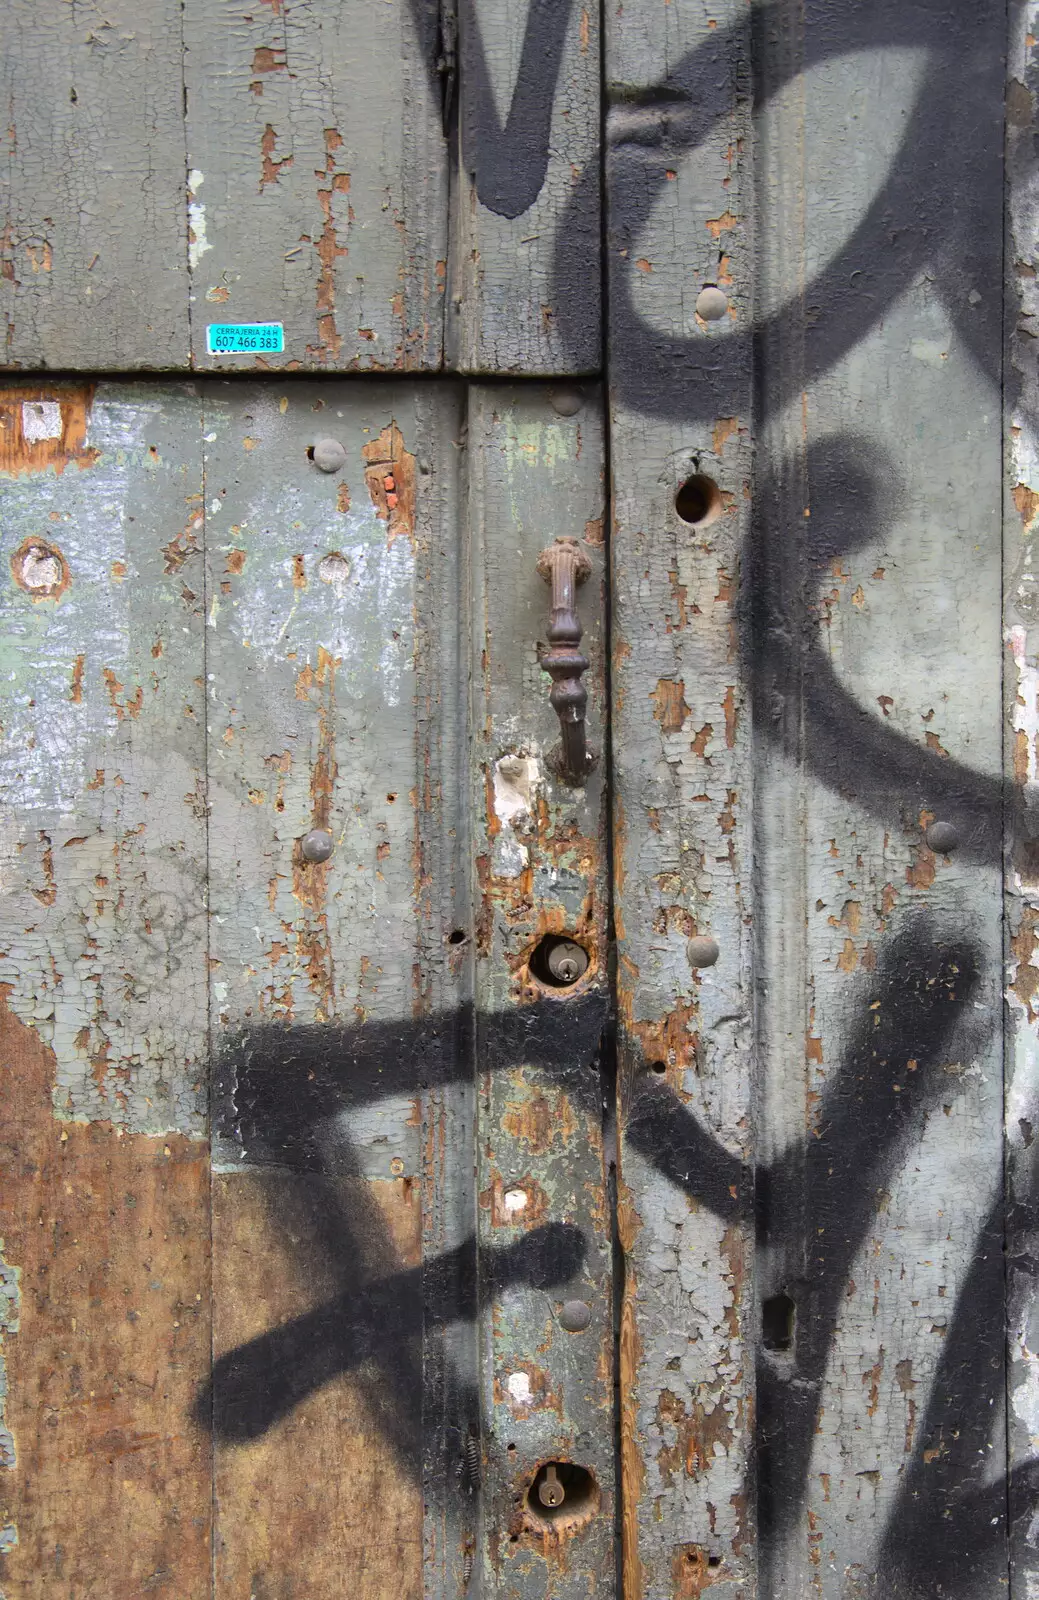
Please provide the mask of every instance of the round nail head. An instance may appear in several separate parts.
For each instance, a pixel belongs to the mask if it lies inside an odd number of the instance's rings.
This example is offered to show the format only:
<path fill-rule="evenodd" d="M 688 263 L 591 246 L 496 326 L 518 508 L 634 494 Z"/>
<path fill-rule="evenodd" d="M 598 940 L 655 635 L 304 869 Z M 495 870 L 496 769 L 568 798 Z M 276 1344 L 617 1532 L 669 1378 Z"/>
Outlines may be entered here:
<path fill-rule="evenodd" d="M 573 1299 L 563 1303 L 559 1315 L 559 1321 L 564 1330 L 571 1332 L 583 1331 L 588 1327 L 591 1320 L 591 1308 L 585 1301 Z"/>
<path fill-rule="evenodd" d="M 553 389 L 550 398 L 550 403 L 558 415 L 568 417 L 575 415 L 580 411 L 584 403 L 584 395 L 582 389 L 571 387 Z"/>
<path fill-rule="evenodd" d="M 722 319 L 728 310 L 728 298 L 724 291 L 715 285 L 707 285 L 700 292 L 697 298 L 695 307 L 696 313 L 702 320 L 710 322 Z"/>
<path fill-rule="evenodd" d="M 925 840 L 929 849 L 936 854 L 946 854 L 955 849 L 959 843 L 959 832 L 955 825 L 947 821 L 936 820 L 925 829 Z"/>
<path fill-rule="evenodd" d="M 689 940 L 687 946 L 687 956 L 690 966 L 697 968 L 703 968 L 712 966 L 718 961 L 720 951 L 718 943 L 713 937 L 705 935 L 698 935 Z"/>
<path fill-rule="evenodd" d="M 312 458 L 314 463 L 322 472 L 331 474 L 339 471 L 344 465 L 347 455 L 346 448 L 340 441 L 330 438 L 317 440 L 312 449 Z"/>
<path fill-rule="evenodd" d="M 319 829 L 313 829 L 303 838 L 301 846 L 302 854 L 305 860 L 312 863 L 321 863 L 327 861 L 332 854 L 333 846 L 333 839 L 329 832 Z"/>

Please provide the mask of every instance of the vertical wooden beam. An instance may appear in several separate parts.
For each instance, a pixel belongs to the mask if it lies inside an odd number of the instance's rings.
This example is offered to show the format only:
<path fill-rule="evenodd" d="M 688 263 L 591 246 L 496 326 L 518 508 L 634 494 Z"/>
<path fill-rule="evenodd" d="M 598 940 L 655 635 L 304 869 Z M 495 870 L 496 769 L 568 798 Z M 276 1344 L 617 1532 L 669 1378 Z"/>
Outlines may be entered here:
<path fill-rule="evenodd" d="M 755 30 L 756 356 L 754 515 L 748 574 L 755 747 L 756 984 L 761 1081 L 757 1135 L 761 1347 L 758 1362 L 760 1583 L 765 1594 L 936 1591 L 968 1583 L 995 1594 L 1005 1578 L 1002 1387 L 1000 904 L 999 598 L 1000 154 L 1001 11 L 993 5 L 937 16 L 886 6 L 849 11 L 838 38 L 826 7 L 778 3 L 760 11 Z"/>
<path fill-rule="evenodd" d="M 620 1237 L 625 1262 L 620 1371 L 625 1596 L 697 1595 L 712 1584 L 734 1594 L 753 1592 L 755 1556 L 753 1485 L 749 1480 L 753 1423 L 752 1192 L 745 1173 L 751 1150 L 751 813 L 748 686 L 740 646 L 742 552 L 749 516 L 751 194 L 746 179 L 749 42 L 744 11 L 734 6 L 670 8 L 650 0 L 609 10 L 607 28 L 607 193 L 611 412 L 615 869 L 619 1015 Z"/>
<path fill-rule="evenodd" d="M 287 0 L 257 6 L 250 15 L 224 0 L 188 0 L 184 9 L 193 363 L 206 369 L 248 368 L 410 370 L 436 368 L 441 362 L 446 259 L 448 157 L 436 70 L 436 7 L 425 0 L 393 4 L 305 5 Z M 208 323 L 282 322 L 286 348 L 275 356 L 211 356 L 206 348 Z"/>
<path fill-rule="evenodd" d="M 46 10 L 28 0 L 10 0 L 4 15 L 5 46 L 0 64 L 5 190 L 0 219 L 0 365 L 96 372 L 186 366 L 189 353 L 181 8 L 179 0 L 162 0 L 144 7 L 127 0 L 83 8 L 61 6 Z"/>
<path fill-rule="evenodd" d="M 210 1362 L 209 1205 L 206 1093 L 205 782 L 201 544 L 201 408 L 196 394 L 158 385 L 55 385 L 44 382 L 0 389 L 0 477 L 4 627 L 0 763 L 4 818 L 0 846 L 0 968 L 3 1118 L 0 1189 L 4 1236 L 0 1325 L 1 1585 L 35 1600 L 59 1592 L 131 1597 L 164 1591 L 199 1600 L 210 1594 L 210 1466 L 208 1429 L 196 1427 L 191 1409 Z"/>
<path fill-rule="evenodd" d="M 472 844 L 476 887 L 476 1160 L 481 1293 L 479 1350 L 483 1429 L 483 1486 L 478 1560 L 484 1588 L 523 1596 L 613 1593 L 614 1457 L 610 1206 L 606 1186 L 603 1100 L 608 1002 L 603 623 L 603 434 L 598 392 L 572 393 L 564 405 L 539 386 L 529 389 L 472 388 L 469 407 L 468 527 L 472 642 L 471 738 Z M 567 783 L 555 763 L 561 733 L 540 658 L 548 643 L 550 592 L 538 559 L 558 539 L 573 540 L 585 576 L 574 597 L 584 631 L 590 736 L 599 758 L 583 783 Z"/>
<path fill-rule="evenodd" d="M 1030 325 L 1038 310 L 1034 149 L 1039 81 L 1035 51 L 1039 12 L 1033 3 L 1010 6 L 1006 98 L 1007 227 L 1005 240 L 1004 523 L 1004 768 L 1009 800 L 1005 880 L 1007 982 L 1006 1017 L 1005 1163 L 1007 1196 L 1007 1470 L 1011 1596 L 1019 1600 L 1039 1583 L 1039 1558 L 1034 1527 L 1034 1471 L 1039 1344 L 1035 1331 L 1037 1239 L 1034 1141 L 1039 1119 L 1039 934 L 1039 816 L 1035 807 L 1039 766 L 1039 660 L 1034 567 L 1039 488 L 1039 372 Z"/>
<path fill-rule="evenodd" d="M 577 0 L 461 0 L 458 17 L 458 177 L 452 204 L 450 290 L 446 334 L 448 359 L 455 368 L 475 373 L 561 374 L 597 371 L 600 364 L 600 26 L 598 6 Z"/>
<path fill-rule="evenodd" d="M 459 818 L 459 573 L 454 490 L 460 417 L 454 391 L 296 381 L 279 392 L 233 384 L 206 387 L 212 963 L 219 1143 L 214 1199 L 217 1594 L 236 1595 L 261 1571 L 318 1598 L 338 1594 L 346 1571 L 363 1596 L 435 1594 L 459 1555 L 452 1544 L 460 1445 L 445 1462 L 446 1411 L 452 1406 L 444 1328 L 465 1315 L 452 1258 L 472 1232 L 471 1168 L 441 1176 L 466 1102 L 455 1095 L 458 1013 L 465 991 L 466 876 Z M 435 1367 L 436 1389 L 425 1393 L 425 1369 Z M 424 1538 L 423 1484 L 432 1495 Z"/>

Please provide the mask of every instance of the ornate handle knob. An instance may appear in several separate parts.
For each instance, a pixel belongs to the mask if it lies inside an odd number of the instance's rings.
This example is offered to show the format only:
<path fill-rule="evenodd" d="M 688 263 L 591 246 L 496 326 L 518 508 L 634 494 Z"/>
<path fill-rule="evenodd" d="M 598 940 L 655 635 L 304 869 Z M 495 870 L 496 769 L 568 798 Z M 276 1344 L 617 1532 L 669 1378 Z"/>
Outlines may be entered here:
<path fill-rule="evenodd" d="M 588 658 L 578 649 L 583 631 L 576 609 L 576 587 L 590 574 L 590 563 L 575 538 L 559 538 L 540 555 L 537 566 L 539 574 L 551 585 L 550 620 L 547 632 L 550 647 L 541 655 L 540 665 L 552 678 L 550 701 L 559 718 L 561 733 L 561 747 L 558 764 L 563 777 L 571 784 L 583 786 L 594 763 L 594 757 L 586 743 L 585 714 L 588 696 L 580 677 L 589 666 Z"/>

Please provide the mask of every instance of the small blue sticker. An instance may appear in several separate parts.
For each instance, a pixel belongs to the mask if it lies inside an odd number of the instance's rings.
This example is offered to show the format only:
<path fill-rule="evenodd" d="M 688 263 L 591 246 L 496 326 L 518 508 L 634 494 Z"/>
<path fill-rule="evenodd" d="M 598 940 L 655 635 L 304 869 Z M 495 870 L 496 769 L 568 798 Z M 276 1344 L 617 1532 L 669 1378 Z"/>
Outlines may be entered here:
<path fill-rule="evenodd" d="M 284 351 L 284 329 L 281 323 L 243 323 L 239 324 L 209 324 L 207 330 L 207 350 L 210 355 L 240 353 L 280 353 Z"/>

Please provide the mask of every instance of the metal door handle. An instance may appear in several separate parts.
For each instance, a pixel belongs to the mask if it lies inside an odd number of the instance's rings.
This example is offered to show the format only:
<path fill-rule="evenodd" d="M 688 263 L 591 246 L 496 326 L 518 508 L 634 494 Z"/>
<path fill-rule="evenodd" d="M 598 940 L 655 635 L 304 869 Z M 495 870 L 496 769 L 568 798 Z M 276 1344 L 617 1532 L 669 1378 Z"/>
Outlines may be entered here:
<path fill-rule="evenodd" d="M 576 609 L 576 588 L 591 572 L 590 562 L 575 538 L 560 538 L 542 552 L 537 564 L 538 573 L 551 585 L 551 612 L 547 635 L 550 647 L 540 656 L 540 665 L 552 678 L 550 701 L 559 718 L 561 733 L 560 771 L 565 780 L 575 785 L 583 785 L 594 763 L 594 756 L 587 746 L 585 719 L 588 694 L 580 679 L 590 662 L 578 648 L 583 631 Z"/>

